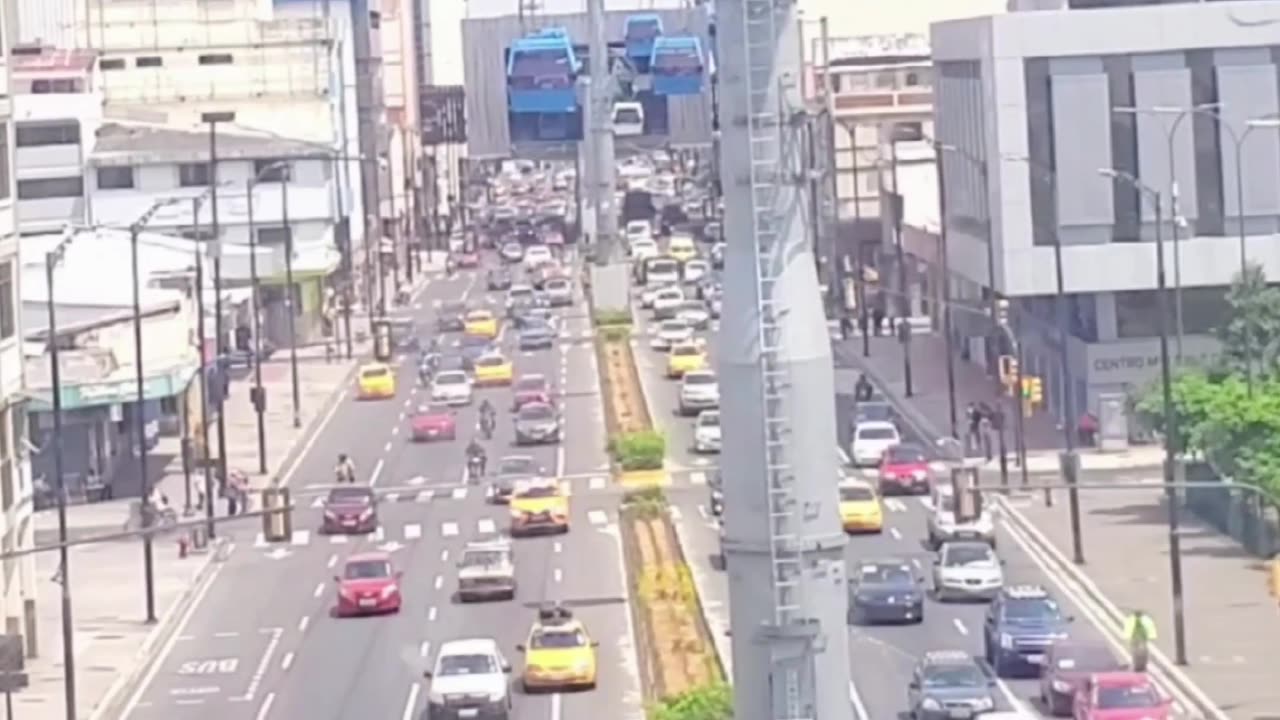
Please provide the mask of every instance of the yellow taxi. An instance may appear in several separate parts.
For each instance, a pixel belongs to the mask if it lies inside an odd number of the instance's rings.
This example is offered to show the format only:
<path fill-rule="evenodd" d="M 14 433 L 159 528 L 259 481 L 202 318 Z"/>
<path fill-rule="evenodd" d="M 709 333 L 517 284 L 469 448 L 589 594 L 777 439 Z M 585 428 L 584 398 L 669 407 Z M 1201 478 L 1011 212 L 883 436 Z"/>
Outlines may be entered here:
<path fill-rule="evenodd" d="M 513 380 L 513 367 L 511 361 L 501 354 L 496 352 L 483 355 L 475 361 L 473 370 L 474 378 L 474 384 L 478 386 L 501 386 L 510 385 Z"/>
<path fill-rule="evenodd" d="M 883 531 L 883 511 L 881 501 L 875 490 L 868 483 L 857 481 L 845 481 L 839 485 L 839 511 L 843 528 L 848 533 L 879 533 Z"/>
<path fill-rule="evenodd" d="M 358 398 L 363 399 L 380 399 L 393 398 L 396 394 L 396 380 L 394 372 L 388 365 L 381 363 L 373 363 L 362 366 L 358 373 Z"/>
<path fill-rule="evenodd" d="M 478 309 L 467 313 L 464 319 L 464 332 L 468 335 L 492 339 L 498 335 L 498 321 L 495 315 L 490 310 Z"/>
<path fill-rule="evenodd" d="M 674 379 L 682 378 L 688 372 L 705 369 L 707 365 L 707 357 L 704 344 L 699 341 L 678 343 L 672 346 L 669 352 L 667 362 L 667 377 Z"/>
<path fill-rule="evenodd" d="M 509 532 L 513 537 L 532 535 L 540 533 L 567 533 L 569 529 L 569 500 L 565 490 L 557 479 L 540 478 L 531 480 L 517 482 L 513 489 L 509 504 L 510 514 Z"/>
<path fill-rule="evenodd" d="M 670 238 L 668 246 L 667 254 L 683 263 L 698 256 L 698 252 L 694 241 L 692 237 L 685 235 L 677 235 Z"/>
<path fill-rule="evenodd" d="M 540 610 L 525 643 L 517 646 L 517 650 L 525 654 L 525 667 L 521 682 L 526 692 L 557 689 L 591 689 L 596 686 L 597 670 L 597 648 L 599 643 L 591 638 L 582 622 L 575 618 L 569 610 L 560 605 Z"/>

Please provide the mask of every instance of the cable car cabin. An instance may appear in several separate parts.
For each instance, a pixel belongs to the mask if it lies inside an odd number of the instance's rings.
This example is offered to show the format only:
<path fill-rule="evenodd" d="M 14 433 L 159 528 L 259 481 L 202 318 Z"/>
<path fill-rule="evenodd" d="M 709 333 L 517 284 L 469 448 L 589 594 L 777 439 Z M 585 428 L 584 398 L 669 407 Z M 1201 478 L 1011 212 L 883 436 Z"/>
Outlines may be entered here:
<path fill-rule="evenodd" d="M 578 108 L 575 85 L 580 65 L 567 35 L 558 34 L 550 37 L 534 36 L 515 41 L 508 53 L 507 67 L 508 105 L 513 113 L 574 113 Z"/>
<path fill-rule="evenodd" d="M 645 118 L 643 104 L 636 102 L 619 102 L 614 105 L 612 116 L 612 124 L 614 135 L 618 137 L 636 137 L 644 134 Z"/>
<path fill-rule="evenodd" d="M 655 40 L 663 34 L 663 26 L 661 18 L 655 14 L 638 14 L 628 16 L 625 21 L 624 32 L 625 55 L 639 73 L 647 73 Z"/>
<path fill-rule="evenodd" d="M 695 36 L 662 36 L 655 40 L 650 62 L 650 69 L 653 91 L 659 95 L 695 95 L 702 92 L 705 73 L 705 63 L 700 39 Z"/>

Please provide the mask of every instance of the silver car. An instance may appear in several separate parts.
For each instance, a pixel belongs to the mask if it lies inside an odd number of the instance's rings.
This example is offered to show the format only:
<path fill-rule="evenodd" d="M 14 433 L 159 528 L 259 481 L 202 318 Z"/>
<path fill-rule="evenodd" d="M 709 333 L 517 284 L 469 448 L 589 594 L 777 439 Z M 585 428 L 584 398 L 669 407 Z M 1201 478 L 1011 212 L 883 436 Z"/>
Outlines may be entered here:
<path fill-rule="evenodd" d="M 940 549 L 933 570 L 933 584 L 936 599 L 940 601 L 955 600 L 980 600 L 989 601 L 998 593 L 1004 582 L 1002 563 L 989 544 L 979 541 L 954 541 L 944 543 Z"/>
<path fill-rule="evenodd" d="M 555 307 L 571 306 L 574 298 L 572 282 L 566 278 L 552 278 L 545 281 L 543 286 L 543 290 L 550 306 Z"/>

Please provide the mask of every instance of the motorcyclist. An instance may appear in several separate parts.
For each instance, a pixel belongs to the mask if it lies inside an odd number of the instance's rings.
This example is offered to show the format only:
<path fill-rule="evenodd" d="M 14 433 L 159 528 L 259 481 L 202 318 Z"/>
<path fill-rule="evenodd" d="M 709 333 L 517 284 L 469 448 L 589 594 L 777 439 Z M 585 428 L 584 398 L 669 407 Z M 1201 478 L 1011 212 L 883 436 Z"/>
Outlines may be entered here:
<path fill-rule="evenodd" d="M 447 277 L 452 278 L 457 270 L 457 260 L 451 253 L 446 259 L 445 268 Z"/>
<path fill-rule="evenodd" d="M 482 432 L 486 439 L 492 439 L 496 424 L 496 419 L 495 414 L 490 407 L 488 413 L 482 410 L 480 416 L 480 427 Z"/>
<path fill-rule="evenodd" d="M 871 383 L 865 374 L 860 374 L 855 386 L 855 400 L 860 402 L 872 400 L 873 388 Z"/>
<path fill-rule="evenodd" d="M 353 461 L 344 453 L 338 455 L 338 460 L 335 469 L 336 478 L 339 483 L 344 482 L 355 483 L 355 467 Z"/>
<path fill-rule="evenodd" d="M 466 448 L 466 452 L 469 475 L 471 475 L 470 470 L 473 466 L 477 467 L 479 476 L 485 475 L 487 466 L 487 454 L 485 450 L 474 437 Z M 474 480 L 475 478 L 469 478 Z"/>
<path fill-rule="evenodd" d="M 479 413 L 483 422 L 486 418 L 491 421 L 496 420 L 496 412 L 493 406 L 487 398 L 485 398 L 479 407 Z"/>

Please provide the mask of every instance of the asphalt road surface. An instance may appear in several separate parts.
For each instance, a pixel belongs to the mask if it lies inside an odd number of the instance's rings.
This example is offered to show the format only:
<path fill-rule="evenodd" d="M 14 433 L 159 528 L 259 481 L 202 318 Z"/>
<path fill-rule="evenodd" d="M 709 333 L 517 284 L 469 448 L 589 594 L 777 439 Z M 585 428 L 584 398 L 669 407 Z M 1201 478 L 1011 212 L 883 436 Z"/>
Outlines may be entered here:
<path fill-rule="evenodd" d="M 649 349 L 650 312 L 636 309 L 641 322 L 636 344 L 638 361 L 654 419 L 665 431 L 673 467 L 671 495 L 673 520 L 679 523 L 691 570 L 705 591 L 702 601 L 708 613 L 712 632 L 722 636 L 728 629 L 728 579 L 716 558 L 719 551 L 718 522 L 710 514 L 707 480 L 715 471 L 716 456 L 698 456 L 691 451 L 693 419 L 676 416 L 678 383 L 665 378 L 665 354 Z M 939 603 L 929 597 L 921 624 L 896 626 L 849 626 L 850 694 L 856 720 L 886 720 L 901 717 L 907 710 L 907 684 L 919 657 L 931 650 L 961 650 L 981 659 L 983 652 L 983 627 L 986 605 L 973 603 Z M 885 528 L 881 534 L 850 536 L 846 552 L 850 567 L 865 560 L 892 558 L 911 562 L 928 584 L 933 555 L 925 545 L 928 497 L 885 498 Z M 1056 592 L 1056 585 L 1002 528 L 998 540 L 998 553 L 1005 562 L 1005 584 L 1037 584 L 1046 587 L 1068 614 L 1075 615 L 1071 635 L 1088 642 L 1105 643 L 1100 632 L 1069 598 Z M 1037 680 L 1000 680 L 997 686 L 998 709 L 1019 709 L 1039 714 Z M 842 441 L 847 440 L 850 403 L 838 402 Z M 875 472 L 844 467 L 845 475 L 875 478 Z M 716 326 L 706 335 L 714 367 Z M 932 448 L 932 441 L 911 436 L 909 426 L 907 440 Z M 853 378 L 837 378 L 846 381 L 839 389 L 851 391 Z"/>
<path fill-rule="evenodd" d="M 399 391 L 394 400 L 357 402 L 350 387 L 288 478 L 297 506 L 292 541 L 273 545 L 263 541 L 257 527 L 241 527 L 234 551 L 171 643 L 161 649 L 123 715 L 131 720 L 189 719 L 232 720 L 377 718 L 407 720 L 422 716 L 428 688 L 422 677 L 442 642 L 467 637 L 493 637 L 513 660 L 515 681 L 524 666 L 514 646 L 524 641 L 539 603 L 551 600 L 569 601 L 599 643 L 599 685 L 592 692 L 527 696 L 516 691 L 513 717 L 522 720 L 640 718 L 643 714 L 616 520 L 619 495 L 608 487 L 604 432 L 589 322 L 583 305 L 561 311 L 561 338 L 552 351 L 518 352 L 513 332 L 503 334 L 503 345 L 519 374 L 542 373 L 555 383 L 564 421 L 564 444 L 514 449 L 508 388 L 477 390 L 475 405 L 458 412 L 459 438 L 453 442 L 413 443 L 408 439 L 409 414 L 427 395 L 416 387 L 415 358 L 407 357 L 398 369 Z M 476 405 L 486 396 L 501 413 L 494 439 L 486 444 L 491 468 L 504 454 L 529 454 L 571 484 L 571 531 L 562 536 L 514 540 L 519 591 L 516 601 L 460 605 L 455 601 L 456 561 L 464 544 L 479 534 L 507 529 L 507 508 L 486 503 L 483 486 L 465 483 L 464 446 L 476 433 Z M 347 556 L 376 547 L 391 552 L 394 564 L 402 573 L 403 610 L 394 616 L 337 619 L 331 615 L 337 585 L 333 579 Z M 353 457 L 360 480 L 378 489 L 379 530 L 367 537 L 321 536 L 319 503 L 331 481 L 336 454 L 343 451 Z M 486 293 L 480 271 L 431 282 L 411 311 L 422 327 L 434 333 L 434 310 L 443 301 L 465 299 L 474 307 L 490 301 L 500 311 L 502 295 Z"/>

